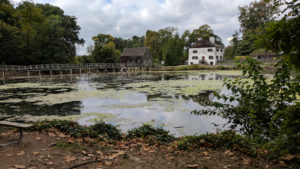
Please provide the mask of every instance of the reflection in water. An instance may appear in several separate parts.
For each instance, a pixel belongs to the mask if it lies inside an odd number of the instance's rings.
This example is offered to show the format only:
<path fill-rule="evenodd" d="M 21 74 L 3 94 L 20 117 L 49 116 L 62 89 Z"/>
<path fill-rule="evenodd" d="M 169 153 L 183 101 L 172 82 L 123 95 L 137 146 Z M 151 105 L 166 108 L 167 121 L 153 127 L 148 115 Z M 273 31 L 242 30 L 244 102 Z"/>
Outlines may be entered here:
<path fill-rule="evenodd" d="M 213 91 L 221 88 L 222 81 L 227 75 L 218 74 L 217 72 L 206 72 L 202 73 L 198 72 L 180 72 L 148 73 L 124 74 L 103 74 L 87 76 L 80 76 L 57 78 L 31 79 L 29 83 L 27 79 L 10 80 L 8 85 L 0 85 L 0 113 L 5 114 L 43 116 L 57 115 L 61 116 L 80 115 L 78 120 L 80 124 L 89 125 L 95 123 L 99 118 L 100 114 L 108 114 L 115 118 L 105 121 L 118 126 L 124 131 L 139 126 L 145 123 L 157 126 L 163 127 L 177 136 L 199 133 L 216 132 L 216 126 L 211 123 L 223 124 L 228 121 L 216 116 L 198 116 L 190 113 L 191 111 L 205 109 L 199 103 L 213 98 Z"/>
<path fill-rule="evenodd" d="M 7 114 L 20 116 L 27 115 L 37 116 L 54 115 L 65 116 L 72 115 L 76 115 L 80 114 L 81 102 L 79 101 L 70 102 L 58 104 L 48 105 L 40 105 L 35 102 L 29 102 L 21 101 L 23 102 L 11 103 L 1 103 L 0 108 L 0 114 Z"/>

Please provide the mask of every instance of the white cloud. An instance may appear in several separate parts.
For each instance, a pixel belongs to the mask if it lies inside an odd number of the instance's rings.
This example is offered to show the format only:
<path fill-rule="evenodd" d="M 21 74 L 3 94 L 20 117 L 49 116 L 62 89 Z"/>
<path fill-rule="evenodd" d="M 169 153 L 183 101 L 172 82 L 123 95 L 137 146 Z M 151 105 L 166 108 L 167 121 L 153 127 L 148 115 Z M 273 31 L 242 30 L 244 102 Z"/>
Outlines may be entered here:
<path fill-rule="evenodd" d="M 86 40 L 85 47 L 78 47 L 78 54 L 84 54 L 88 45 L 92 44 L 91 37 L 101 33 L 107 33 L 116 36 L 120 36 L 128 39 L 134 35 L 142 36 L 149 29 L 156 30 L 170 26 L 179 28 L 179 32 L 181 33 L 188 29 L 192 31 L 194 29 L 204 24 L 210 25 L 216 34 L 222 38 L 225 44 L 228 44 L 227 39 L 231 37 L 235 30 L 239 29 L 238 14 L 238 6 L 248 4 L 254 0 L 199 0 L 34 0 L 34 2 L 47 3 L 58 6 L 64 10 L 67 15 L 72 15 L 78 17 L 78 23 L 81 27 L 80 37 L 84 38 Z"/>

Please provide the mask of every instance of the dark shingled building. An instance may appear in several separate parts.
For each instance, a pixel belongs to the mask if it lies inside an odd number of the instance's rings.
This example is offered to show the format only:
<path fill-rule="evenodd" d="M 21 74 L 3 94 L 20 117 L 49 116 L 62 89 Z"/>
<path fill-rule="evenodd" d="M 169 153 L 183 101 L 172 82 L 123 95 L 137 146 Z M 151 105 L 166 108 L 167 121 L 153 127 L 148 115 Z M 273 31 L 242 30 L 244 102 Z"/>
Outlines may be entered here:
<path fill-rule="evenodd" d="M 125 48 L 123 51 L 123 52 L 120 57 L 120 61 L 121 63 L 136 64 L 143 66 L 152 66 L 153 60 L 153 58 L 149 49 L 150 48 L 145 47 L 141 47 L 139 48 Z"/>

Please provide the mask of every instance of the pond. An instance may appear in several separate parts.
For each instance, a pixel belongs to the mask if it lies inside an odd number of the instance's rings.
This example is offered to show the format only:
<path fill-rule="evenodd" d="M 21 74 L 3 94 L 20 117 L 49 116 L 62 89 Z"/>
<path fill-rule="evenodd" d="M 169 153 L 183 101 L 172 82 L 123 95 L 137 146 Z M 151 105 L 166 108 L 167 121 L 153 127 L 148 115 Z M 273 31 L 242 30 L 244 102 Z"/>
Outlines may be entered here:
<path fill-rule="evenodd" d="M 240 71 L 191 71 L 189 72 L 152 72 L 121 74 L 116 73 L 75 76 L 67 76 L 48 78 L 16 79 L 0 84 L 0 114 L 7 114 L 19 116 L 23 118 L 35 121 L 47 119 L 70 119 L 78 121 L 81 125 L 91 125 L 98 121 L 103 121 L 118 126 L 124 132 L 147 123 L 156 127 L 162 127 L 176 136 L 180 136 L 213 132 L 217 130 L 224 130 L 223 126 L 227 120 L 217 116 L 202 116 L 191 114 L 191 111 L 205 109 L 198 101 L 204 100 L 213 99 L 213 91 L 220 90 L 226 91 L 222 86 L 223 78 L 235 78 L 242 75 Z"/>

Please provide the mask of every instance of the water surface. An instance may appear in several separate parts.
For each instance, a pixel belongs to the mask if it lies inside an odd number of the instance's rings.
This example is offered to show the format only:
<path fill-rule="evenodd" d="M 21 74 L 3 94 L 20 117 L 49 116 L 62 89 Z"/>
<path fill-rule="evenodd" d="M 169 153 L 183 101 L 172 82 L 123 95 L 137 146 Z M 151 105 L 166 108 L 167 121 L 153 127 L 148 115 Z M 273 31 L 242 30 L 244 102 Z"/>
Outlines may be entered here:
<path fill-rule="evenodd" d="M 32 120 L 55 119 L 70 119 L 78 121 L 81 125 L 91 125 L 98 121 L 103 121 L 117 126 L 125 132 L 129 129 L 145 124 L 149 124 L 158 127 L 162 127 L 168 130 L 173 134 L 177 136 L 214 132 L 218 129 L 222 129 L 227 120 L 217 116 L 202 116 L 191 114 L 191 111 L 205 109 L 199 102 L 204 100 L 213 99 L 213 91 L 220 90 L 227 91 L 222 88 L 222 81 L 226 78 L 235 78 L 242 74 L 237 71 L 194 71 L 190 72 L 165 72 L 118 74 L 101 74 L 86 76 L 70 76 L 51 78 L 10 80 L 0 85 L 0 114 L 11 114 L 19 116 L 23 118 Z"/>

